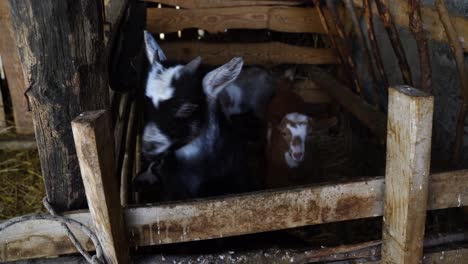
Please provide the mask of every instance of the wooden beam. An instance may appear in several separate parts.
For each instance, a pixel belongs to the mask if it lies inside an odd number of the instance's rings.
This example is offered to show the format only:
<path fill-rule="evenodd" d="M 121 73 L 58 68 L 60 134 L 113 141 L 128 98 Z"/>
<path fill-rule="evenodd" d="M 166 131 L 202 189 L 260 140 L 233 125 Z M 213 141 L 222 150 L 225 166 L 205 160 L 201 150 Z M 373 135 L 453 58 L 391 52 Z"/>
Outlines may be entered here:
<path fill-rule="evenodd" d="M 432 8 L 425 6 L 421 6 L 421 16 L 424 30 L 428 32 L 430 37 L 436 41 L 447 42 L 444 28 L 436 11 Z M 409 6 L 407 0 L 394 0 L 391 5 L 391 12 L 396 23 L 401 26 L 409 29 Z M 468 19 L 464 17 L 454 15 L 450 15 L 451 19 L 460 40 L 465 40 L 461 41 L 465 52 L 468 52 Z M 354 4 L 359 7 L 363 7 L 363 0 L 353 0 Z M 375 4 L 372 9 L 374 15 L 378 15 L 378 14 Z"/>
<path fill-rule="evenodd" d="M 27 93 L 34 117 L 35 132 L 48 200 L 59 211 L 83 208 L 86 204 L 86 200 L 71 130 L 71 121 L 83 111 L 107 109 L 109 105 L 109 95 L 103 27 L 103 10 L 102 1 L 83 0 L 78 2 L 49 0 L 35 1 L 20 1 L 10 0 L 11 19 L 16 39 L 25 76 L 28 76 L 27 84 L 29 88 Z"/>
<path fill-rule="evenodd" d="M 13 111 L 13 115 L 15 123 L 16 133 L 21 134 L 26 134 L 30 135 L 34 133 L 32 118 L 32 114 L 28 110 L 28 104 L 24 93 L 26 90 L 26 86 L 18 50 L 13 33 L 14 31 L 10 22 L 10 9 L 7 1 L 1 0 L 0 5 L 0 54 L 2 57 L 2 61 L 7 79 L 8 86 L 12 103 Z"/>
<path fill-rule="evenodd" d="M 173 7 L 178 6 L 182 8 L 193 9 L 209 8 L 230 7 L 253 6 L 262 6 L 260 5 L 272 6 L 281 5 L 286 6 L 299 5 L 303 3 L 303 0 L 291 0 L 287 1 L 283 0 L 193 0 L 189 1 L 183 0 L 145 0 L 148 2 L 153 2 L 173 6 Z"/>
<path fill-rule="evenodd" d="M 366 180 L 352 182 L 255 193 L 178 203 L 134 207 L 126 210 L 126 221 L 132 246 L 150 245 L 191 241 L 297 227 L 305 225 L 318 224 L 379 216 L 383 215 L 383 200 L 384 178 L 373 178 Z M 0 233 L 0 261 L 8 261 L 24 258 L 33 258 L 75 253 L 76 249 L 71 244 L 59 224 L 42 221 L 31 221 L 18 224 Z M 433 210 L 468 205 L 468 170 L 434 174 L 430 178 L 428 209 Z M 94 226 L 88 211 L 83 210 L 78 212 L 70 212 L 66 215 L 91 227 Z M 74 232 L 88 250 L 93 246 L 81 232 Z M 253 216 L 262 215 L 261 219 Z M 48 247 L 42 247 L 45 242 Z"/>
<path fill-rule="evenodd" d="M 319 17 L 315 8 L 278 7 L 264 6 L 252 6 L 248 7 L 216 8 L 205 9 L 187 10 L 168 8 L 147 8 L 147 22 L 148 30 L 153 33 L 161 33 L 176 32 L 183 29 L 190 28 L 200 28 L 210 32 L 224 32 L 225 29 L 267 29 L 284 32 L 300 33 L 304 32 L 313 33 L 326 33 L 320 23 Z"/>
<path fill-rule="evenodd" d="M 329 74 L 320 69 L 311 67 L 308 73 L 311 78 L 316 84 L 324 89 L 330 96 L 334 100 L 352 114 L 375 134 L 382 142 L 385 141 L 386 131 L 386 118 L 384 114 L 375 110 L 374 108 L 356 95 L 347 87 L 338 81 Z"/>
<path fill-rule="evenodd" d="M 382 263 L 419 263 L 422 259 L 424 234 L 427 206 L 432 132 L 432 123 L 434 98 L 426 93 L 408 86 L 398 86 L 389 89 L 389 98 L 387 132 L 387 149 L 385 185 L 385 196 L 383 228 Z"/>
<path fill-rule="evenodd" d="M 197 56 L 202 56 L 204 64 L 218 65 L 222 64 L 236 56 L 242 56 L 245 64 L 329 64 L 333 64 L 337 62 L 337 58 L 334 49 L 318 49 L 306 47 L 302 47 L 275 42 L 248 44 L 234 43 L 218 44 L 220 43 L 185 42 L 166 42 L 159 44 L 169 59 L 174 60 L 187 62 Z"/>
<path fill-rule="evenodd" d="M 122 209 L 120 202 L 118 183 L 115 178 L 114 149 L 114 139 L 111 132 L 111 122 L 110 115 L 104 110 L 81 113 L 79 117 L 72 121 L 72 126 L 74 139 L 89 208 L 98 236 L 108 263 L 129 263 L 129 249 L 124 222 Z"/>
<path fill-rule="evenodd" d="M 296 93 L 302 97 L 306 103 L 312 103 L 316 104 L 325 103 L 330 103 L 331 99 L 326 90 L 322 89 L 319 87 L 313 82 L 309 80 L 304 80 L 306 81 L 299 81 L 295 83 L 294 84 L 294 92 Z"/>

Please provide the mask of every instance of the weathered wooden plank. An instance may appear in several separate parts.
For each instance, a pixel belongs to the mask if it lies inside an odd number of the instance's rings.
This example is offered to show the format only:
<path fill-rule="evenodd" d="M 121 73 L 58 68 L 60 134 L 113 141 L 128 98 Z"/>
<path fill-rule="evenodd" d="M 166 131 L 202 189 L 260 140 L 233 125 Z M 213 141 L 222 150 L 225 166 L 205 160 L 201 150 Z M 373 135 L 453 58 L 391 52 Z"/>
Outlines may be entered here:
<path fill-rule="evenodd" d="M 436 11 L 432 8 L 425 6 L 421 6 L 421 14 L 424 30 L 428 32 L 430 37 L 435 40 L 443 42 L 447 42 L 447 40 L 444 28 Z M 407 0 L 394 0 L 389 7 L 395 21 L 398 25 L 409 28 L 409 6 Z M 468 51 L 468 19 L 464 17 L 453 15 L 450 16 L 453 24 L 465 51 Z M 363 0 L 353 0 L 354 4 L 362 8 L 363 4 Z M 378 15 L 377 10 L 373 4 L 373 14 Z"/>
<path fill-rule="evenodd" d="M 280 5 L 289 6 L 298 5 L 304 2 L 301 0 L 291 0 L 287 1 L 283 0 L 193 0 L 189 1 L 183 0 L 145 0 L 148 2 L 154 2 L 172 6 L 178 6 L 182 8 L 193 9 L 209 8 L 230 7 L 252 6 L 269 5 L 273 6 Z"/>
<path fill-rule="evenodd" d="M 432 129 L 434 98 L 426 93 L 408 86 L 399 86 L 390 88 L 389 93 L 388 119 L 387 126 L 387 149 L 385 185 L 385 192 L 383 228 L 382 263 L 418 263 L 422 258 L 428 191 Z"/>
<path fill-rule="evenodd" d="M 34 116 L 34 123 L 42 171 L 49 201 L 59 211 L 83 208 L 86 204 L 84 190 L 79 170 L 71 128 L 71 120 L 84 111 L 108 108 L 109 102 L 107 73 L 103 31 L 103 9 L 101 1 L 84 0 L 80 1 L 56 1 L 52 0 L 32 1 L 18 1 L 10 0 L 11 12 L 11 19 L 17 43 L 25 76 L 27 76 L 28 96 Z"/>
<path fill-rule="evenodd" d="M 211 238 L 296 227 L 312 224 L 317 224 L 378 216 L 383 215 L 383 200 L 384 178 L 374 178 L 367 181 L 360 181 L 342 184 L 334 184 L 256 193 L 179 203 L 135 207 L 126 210 L 126 222 L 131 237 L 130 244 L 136 246 L 199 240 Z M 0 261 L 58 255 L 76 252 L 59 224 L 42 221 L 32 221 L 16 225 L 0 233 Z M 468 170 L 434 174 L 430 178 L 428 209 L 431 210 L 462 206 L 468 204 Z M 67 216 L 80 221 L 91 227 L 93 226 L 89 213 L 83 210 L 79 212 L 70 212 Z M 78 238 L 89 249 L 93 246 L 90 240 L 77 231 Z M 262 214 L 261 218 L 253 216 Z M 42 247 L 46 242 L 48 247 Z"/>
<path fill-rule="evenodd" d="M 147 22 L 148 30 L 153 33 L 159 33 L 176 32 L 183 29 L 190 28 L 200 28 L 210 32 L 222 32 L 226 29 L 268 29 L 277 31 L 297 33 L 305 32 L 314 33 L 325 33 L 315 8 L 278 7 L 264 6 L 253 6 L 249 7 L 217 8 L 189 10 L 169 8 L 147 8 Z"/>
<path fill-rule="evenodd" d="M 7 79 L 13 110 L 13 115 L 15 123 L 16 133 L 21 134 L 33 134 L 34 131 L 31 112 L 28 111 L 28 104 L 25 96 L 24 95 L 26 88 L 22 67 L 16 43 L 13 34 L 13 30 L 10 21 L 10 9 L 7 1 L 3 0 L 0 3 L 0 53 L 4 67 L 4 69 Z"/>
<path fill-rule="evenodd" d="M 221 44 L 217 43 L 191 42 L 166 42 L 160 44 L 168 58 L 172 60 L 185 61 L 189 61 L 197 56 L 203 57 L 203 63 L 208 64 L 217 65 L 222 64 L 236 56 L 242 56 L 245 64 L 281 64 L 285 63 L 296 64 L 333 64 L 337 62 L 335 51 L 332 49 L 319 49 L 289 45 L 276 42 L 248 44 L 234 43 Z"/>
<path fill-rule="evenodd" d="M 356 95 L 346 86 L 335 79 L 334 77 L 320 69 L 311 67 L 310 71 L 307 72 L 311 78 L 311 80 L 328 92 L 331 98 L 344 107 L 348 111 L 350 112 L 379 138 L 383 141 L 385 140 L 386 132 L 386 118 L 384 114 L 375 110 L 374 108 Z"/>
<path fill-rule="evenodd" d="M 111 122 L 110 115 L 104 110 L 81 113 L 79 117 L 72 121 L 72 128 L 83 181 L 89 208 L 98 236 L 108 263 L 129 263 L 129 248 L 120 200 L 118 185 L 115 176 L 114 151 L 114 138 L 111 132 Z"/>

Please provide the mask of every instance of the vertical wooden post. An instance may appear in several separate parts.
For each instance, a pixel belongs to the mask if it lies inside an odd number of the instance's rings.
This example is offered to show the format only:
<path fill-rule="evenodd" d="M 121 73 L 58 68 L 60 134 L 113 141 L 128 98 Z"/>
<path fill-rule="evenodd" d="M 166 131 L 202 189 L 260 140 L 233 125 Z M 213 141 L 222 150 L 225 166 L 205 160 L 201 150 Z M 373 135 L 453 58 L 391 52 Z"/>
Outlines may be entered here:
<path fill-rule="evenodd" d="M 123 211 L 120 205 L 118 186 L 115 176 L 114 157 L 114 139 L 111 132 L 111 122 L 109 114 L 104 110 L 85 112 L 72 121 L 72 128 L 80 167 L 88 204 L 92 218 L 96 226 L 97 234 L 109 263 L 129 263 L 129 256 L 127 236 L 127 232 L 124 224 Z"/>
<path fill-rule="evenodd" d="M 433 106 L 433 97 L 426 93 L 408 86 L 398 86 L 389 89 L 389 100 L 387 130 L 387 150 L 383 230 L 382 263 L 418 263 L 422 256 L 424 232 L 428 191 L 428 180 L 430 164 Z"/>
<path fill-rule="evenodd" d="M 104 44 L 102 1 L 88 0 L 43 0 L 39 1 L 29 0 L 21 1 L 9 0 L 10 15 L 16 43 L 19 48 L 12 48 L 9 52 L 18 52 L 25 78 L 28 98 L 32 110 L 36 137 L 47 196 L 55 209 L 59 211 L 83 208 L 86 204 L 84 189 L 80 175 L 71 128 L 71 121 L 82 112 L 100 109 L 107 109 L 109 105 L 109 90 L 106 66 L 107 54 Z M 0 35 L 2 41 L 4 35 Z"/>

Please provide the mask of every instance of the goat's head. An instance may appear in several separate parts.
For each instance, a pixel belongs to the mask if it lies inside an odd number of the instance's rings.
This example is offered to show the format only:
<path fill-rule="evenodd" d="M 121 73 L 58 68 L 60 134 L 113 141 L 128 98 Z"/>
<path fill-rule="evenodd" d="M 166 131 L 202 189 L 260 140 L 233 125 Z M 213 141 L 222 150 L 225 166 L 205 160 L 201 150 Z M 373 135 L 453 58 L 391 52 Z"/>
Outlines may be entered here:
<path fill-rule="evenodd" d="M 288 166 L 293 168 L 298 166 L 304 160 L 305 152 L 305 144 L 309 133 L 310 133 L 313 122 L 311 118 L 303 114 L 297 113 L 289 113 L 283 117 L 279 125 L 277 125 L 277 128 L 281 134 L 283 139 L 287 144 L 287 148 L 284 153 L 284 157 L 286 162 Z"/>
<path fill-rule="evenodd" d="M 162 52 L 151 34 L 145 32 L 145 42 L 146 54 L 150 64 L 145 93 L 148 107 L 147 123 L 143 132 L 143 152 L 148 155 L 158 155 L 172 148 L 176 148 L 185 145 L 200 134 L 207 121 L 207 114 L 210 102 L 215 102 L 218 95 L 226 86 L 236 79 L 242 67 L 243 62 L 241 58 L 235 58 L 222 66 L 208 73 L 203 77 L 198 69 L 201 63 L 201 58 L 197 57 L 186 65 L 166 66 L 159 59 Z"/>

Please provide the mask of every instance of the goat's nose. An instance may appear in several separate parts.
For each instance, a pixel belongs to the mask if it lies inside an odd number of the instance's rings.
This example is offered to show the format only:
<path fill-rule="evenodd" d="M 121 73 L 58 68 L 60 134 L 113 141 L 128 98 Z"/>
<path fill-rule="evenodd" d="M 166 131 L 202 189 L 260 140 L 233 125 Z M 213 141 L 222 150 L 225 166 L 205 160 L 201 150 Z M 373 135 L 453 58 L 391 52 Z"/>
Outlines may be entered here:
<path fill-rule="evenodd" d="M 294 152 L 293 154 L 293 158 L 296 160 L 300 161 L 302 159 L 303 153 L 301 152 Z"/>

